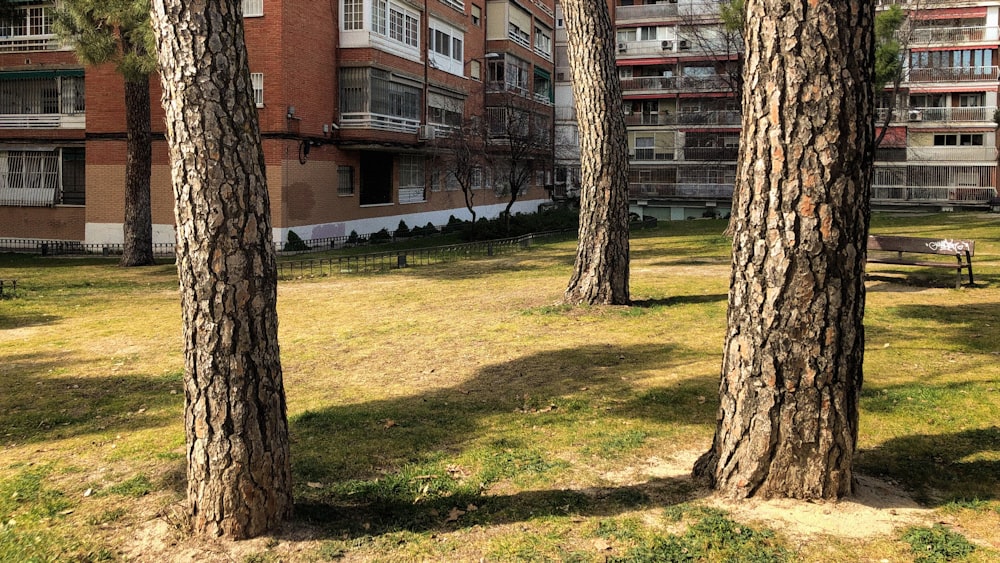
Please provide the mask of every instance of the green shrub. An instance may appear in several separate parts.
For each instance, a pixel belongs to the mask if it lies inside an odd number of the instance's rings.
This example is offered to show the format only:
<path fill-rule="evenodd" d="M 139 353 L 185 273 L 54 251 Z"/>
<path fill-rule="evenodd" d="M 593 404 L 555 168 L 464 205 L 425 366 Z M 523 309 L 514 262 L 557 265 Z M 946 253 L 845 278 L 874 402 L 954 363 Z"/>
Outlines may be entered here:
<path fill-rule="evenodd" d="M 911 546 L 917 563 L 940 563 L 964 557 L 971 553 L 976 548 L 965 537 L 949 530 L 937 523 L 933 528 L 919 527 L 911 527 L 904 534 L 902 539 Z"/>
<path fill-rule="evenodd" d="M 411 232 L 407 224 L 401 219 L 394 233 L 395 238 L 405 238 L 411 236 Z"/>
<path fill-rule="evenodd" d="M 306 251 L 311 249 L 294 231 L 289 231 L 288 235 L 288 239 L 283 248 L 284 251 Z"/>
<path fill-rule="evenodd" d="M 392 237 L 387 230 L 388 229 L 383 228 L 370 236 L 369 241 L 373 244 L 385 243 L 391 241 Z"/>

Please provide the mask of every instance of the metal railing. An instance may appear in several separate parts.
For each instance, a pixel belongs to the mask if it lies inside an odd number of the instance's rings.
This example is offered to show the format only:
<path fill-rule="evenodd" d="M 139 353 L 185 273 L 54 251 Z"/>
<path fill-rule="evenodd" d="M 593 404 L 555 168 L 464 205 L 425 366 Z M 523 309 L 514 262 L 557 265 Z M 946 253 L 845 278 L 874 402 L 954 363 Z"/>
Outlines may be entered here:
<path fill-rule="evenodd" d="M 994 122 L 994 116 L 998 108 L 994 106 L 984 106 L 980 107 L 918 107 L 898 108 L 893 110 L 892 123 L 908 122 L 952 122 L 956 121 L 973 122 Z M 877 111 L 877 119 L 879 123 L 884 122 L 888 109 L 880 107 Z"/>
<path fill-rule="evenodd" d="M 658 198 L 715 198 L 722 199 L 731 198 L 733 194 L 733 184 L 695 183 L 650 183 L 634 182 L 629 184 L 629 194 L 632 199 Z"/>
<path fill-rule="evenodd" d="M 924 27 L 913 28 L 908 39 L 911 44 L 919 44 L 942 43 L 950 45 L 948 46 L 969 42 L 997 41 L 998 35 L 998 26 L 969 26 L 967 27 L 950 27 L 946 28 Z"/>
<path fill-rule="evenodd" d="M 727 76 L 720 75 L 702 77 L 685 76 L 655 77 L 647 77 L 625 78 L 621 79 L 621 87 L 624 94 L 645 91 L 686 91 L 709 90 L 714 91 L 731 89 L 731 83 Z"/>
<path fill-rule="evenodd" d="M 997 196 L 996 188 L 990 187 L 933 186 L 873 186 L 871 200 L 881 202 L 923 202 L 946 203 L 987 204 Z"/>
<path fill-rule="evenodd" d="M 341 116 L 340 126 L 343 128 L 354 128 L 373 129 L 409 133 L 416 133 L 420 125 L 420 120 L 396 116 L 373 113 L 343 113 Z"/>
<path fill-rule="evenodd" d="M 358 273 L 376 273 L 416 266 L 423 266 L 479 257 L 489 257 L 513 253 L 530 247 L 533 241 L 540 239 L 566 235 L 570 231 L 555 231 L 494 240 L 425 248 L 387 251 L 383 252 L 293 261 L 278 261 L 278 279 L 288 279 Z"/>
<path fill-rule="evenodd" d="M 911 83 L 918 82 L 961 82 L 996 81 L 1000 75 L 997 66 L 980 66 L 978 67 L 928 67 L 910 68 L 905 71 L 905 80 Z"/>

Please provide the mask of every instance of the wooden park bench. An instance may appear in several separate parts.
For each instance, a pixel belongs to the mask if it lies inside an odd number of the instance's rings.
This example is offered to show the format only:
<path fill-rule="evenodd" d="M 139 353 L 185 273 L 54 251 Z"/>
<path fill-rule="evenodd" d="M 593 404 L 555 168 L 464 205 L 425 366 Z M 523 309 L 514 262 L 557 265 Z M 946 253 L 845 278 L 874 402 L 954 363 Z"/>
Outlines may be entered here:
<path fill-rule="evenodd" d="M 969 284 L 974 285 L 971 259 L 974 254 L 975 240 L 961 240 L 873 235 L 868 238 L 868 263 L 890 264 L 954 269 L 957 275 L 956 289 L 961 287 L 963 270 L 967 270 Z M 955 262 L 929 259 L 925 256 L 912 256 L 915 255 L 933 255 L 954 256 Z"/>

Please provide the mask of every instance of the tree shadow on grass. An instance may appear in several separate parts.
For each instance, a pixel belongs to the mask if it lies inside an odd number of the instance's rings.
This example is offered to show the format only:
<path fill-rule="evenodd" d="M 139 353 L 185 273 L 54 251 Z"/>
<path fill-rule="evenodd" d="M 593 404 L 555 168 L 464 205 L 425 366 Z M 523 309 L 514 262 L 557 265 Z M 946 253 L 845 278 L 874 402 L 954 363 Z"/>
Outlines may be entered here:
<path fill-rule="evenodd" d="M 100 377 L 76 377 L 61 374 L 74 366 L 79 366 L 79 362 L 62 354 L 22 354 L 5 357 L 5 365 L 0 371 L 0 435 L 6 443 L 35 443 L 96 433 L 130 431 L 170 424 L 182 415 L 183 393 L 170 394 L 182 388 L 181 373 L 158 376 L 129 374 Z"/>
<path fill-rule="evenodd" d="M 61 316 L 43 313 L 16 313 L 13 311 L 0 311 L 0 330 L 7 330 L 52 324 L 62 320 Z"/>
<path fill-rule="evenodd" d="M 632 302 L 632 307 L 647 308 L 653 308 L 668 307 L 678 305 L 684 305 L 726 302 L 728 298 L 728 294 L 708 294 L 704 295 L 680 295 L 657 299 L 636 300 Z"/>
<path fill-rule="evenodd" d="M 694 485 L 686 478 L 652 480 L 636 486 L 578 490 L 537 490 L 588 455 L 615 456 L 640 445 L 645 436 L 621 421 L 640 418 L 662 423 L 713 424 L 715 407 L 703 395 L 718 385 L 713 376 L 680 379 L 675 386 L 637 393 L 636 383 L 652 370 L 678 369 L 693 360 L 695 351 L 653 345 L 622 347 L 594 345 L 549 351 L 482 368 L 476 376 L 455 386 L 400 398 L 336 406 L 303 413 L 291 419 L 293 472 L 299 487 L 297 509 L 300 518 L 321 523 L 332 532 L 370 535 L 395 530 L 449 529 L 461 524 L 511 522 L 544 515 L 575 514 L 610 514 L 633 509 L 645 503 L 682 502 L 694 498 Z M 491 487 L 508 481 L 533 490 L 508 495 L 490 493 Z M 447 521 L 453 507 L 467 512 L 460 521 Z M 588 452 L 586 444 L 600 444 L 608 451 Z"/>
<path fill-rule="evenodd" d="M 953 501 L 979 499 L 990 500 L 1000 498 L 1000 439 L 1000 428 L 994 426 L 946 434 L 905 436 L 889 440 L 875 448 L 859 451 L 856 468 L 867 474 L 875 475 L 899 484 L 914 493 L 915 500 L 928 506 L 939 506 Z"/>
<path fill-rule="evenodd" d="M 485 495 L 461 494 L 415 502 L 405 500 L 375 499 L 368 502 L 354 502 L 341 498 L 330 498 L 296 503 L 295 519 L 320 528 L 331 538 L 346 539 L 387 534 L 397 532 L 452 531 L 479 525 L 495 526 L 547 517 L 572 517 L 611 516 L 648 507 L 664 507 L 692 501 L 704 496 L 709 491 L 697 487 L 689 477 L 652 479 L 642 484 L 572 490 L 568 489 L 530 490 L 504 495 Z"/>
<path fill-rule="evenodd" d="M 971 352 L 986 353 L 1000 352 L 995 334 L 1000 314 L 1000 303 L 974 303 L 976 304 L 944 305 L 905 304 L 893 307 L 897 316 L 903 319 L 915 319 L 934 322 L 942 325 L 938 330 L 937 338 L 944 341 L 950 341 L 958 349 Z M 914 337 L 921 337 L 926 328 L 914 328 Z M 908 340 L 907 334 L 893 337 Z M 896 322 L 893 333 L 900 330 Z"/>

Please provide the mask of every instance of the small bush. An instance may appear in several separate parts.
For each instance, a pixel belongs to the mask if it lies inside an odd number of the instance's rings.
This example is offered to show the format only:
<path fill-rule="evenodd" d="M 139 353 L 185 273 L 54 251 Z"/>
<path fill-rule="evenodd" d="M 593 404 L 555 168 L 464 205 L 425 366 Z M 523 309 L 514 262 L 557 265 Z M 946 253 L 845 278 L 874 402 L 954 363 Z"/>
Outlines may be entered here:
<path fill-rule="evenodd" d="M 919 527 L 913 527 L 908 529 L 901 539 L 911 546 L 917 563 L 941 563 L 954 560 L 968 555 L 976 548 L 965 537 L 949 530 L 937 523 L 933 528 Z"/>
<path fill-rule="evenodd" d="M 392 235 L 390 235 L 387 229 L 383 228 L 377 232 L 372 234 L 369 239 L 372 244 L 377 244 L 390 242 L 392 239 Z"/>
<path fill-rule="evenodd" d="M 294 231 L 289 231 L 288 235 L 288 239 L 283 248 L 284 251 L 306 251 L 311 249 Z"/>
<path fill-rule="evenodd" d="M 364 241 L 364 238 L 359 236 L 355 230 L 352 230 L 347 239 L 347 244 L 355 245 L 359 244 Z"/>
<path fill-rule="evenodd" d="M 407 224 L 401 219 L 394 233 L 395 238 L 406 238 L 411 236 L 411 232 Z"/>

